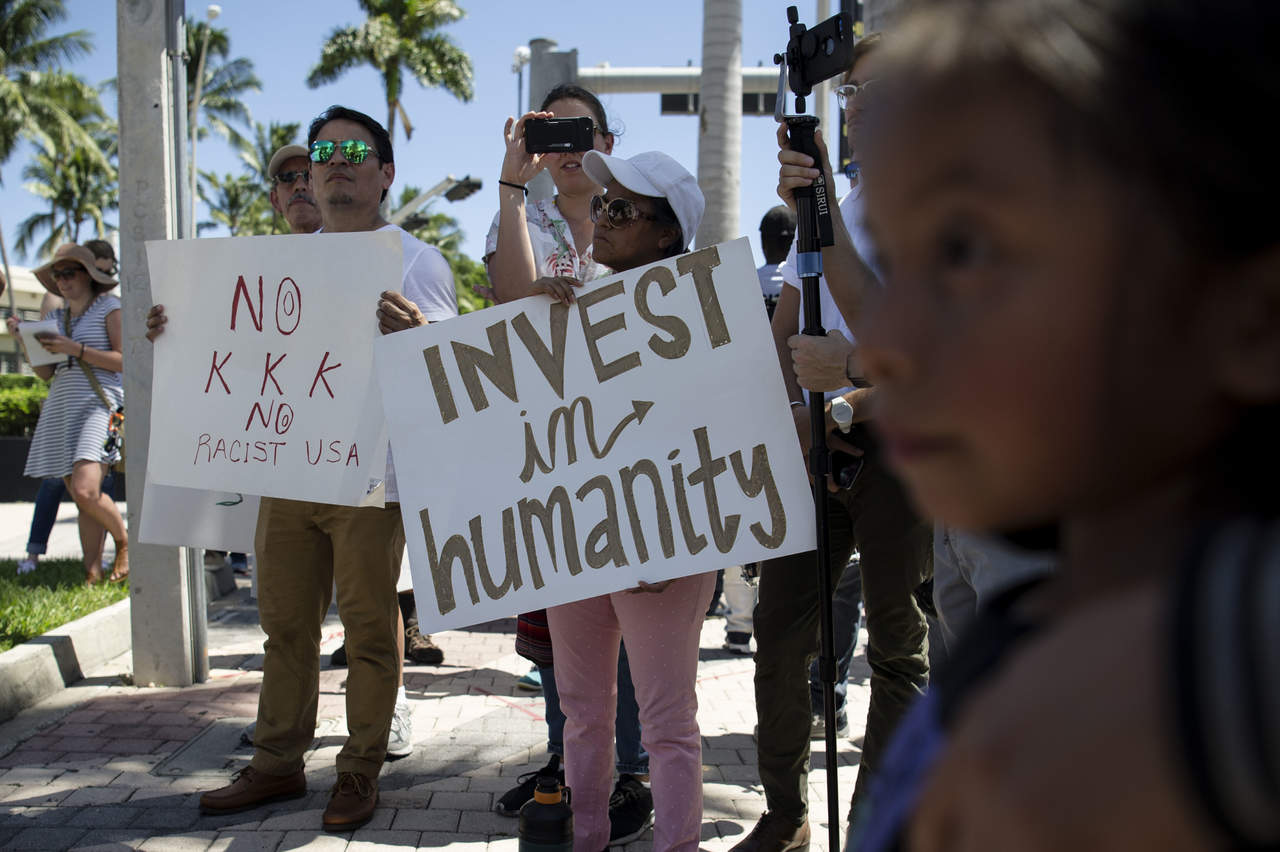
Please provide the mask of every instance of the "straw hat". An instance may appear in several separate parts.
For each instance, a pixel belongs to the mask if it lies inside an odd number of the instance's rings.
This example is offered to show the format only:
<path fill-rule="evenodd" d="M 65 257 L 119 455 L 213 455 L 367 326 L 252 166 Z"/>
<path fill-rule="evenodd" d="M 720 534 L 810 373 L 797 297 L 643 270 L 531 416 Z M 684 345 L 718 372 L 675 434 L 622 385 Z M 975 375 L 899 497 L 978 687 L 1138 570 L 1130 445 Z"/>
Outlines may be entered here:
<path fill-rule="evenodd" d="M 73 243 L 67 243 L 58 247 L 50 261 L 34 270 L 34 275 L 52 295 L 61 297 L 62 293 L 57 287 L 52 274 L 53 267 L 60 262 L 67 261 L 78 263 L 84 268 L 94 282 L 99 286 L 94 288 L 98 292 L 104 292 L 116 286 L 118 282 L 97 267 L 95 255 L 89 248 Z"/>

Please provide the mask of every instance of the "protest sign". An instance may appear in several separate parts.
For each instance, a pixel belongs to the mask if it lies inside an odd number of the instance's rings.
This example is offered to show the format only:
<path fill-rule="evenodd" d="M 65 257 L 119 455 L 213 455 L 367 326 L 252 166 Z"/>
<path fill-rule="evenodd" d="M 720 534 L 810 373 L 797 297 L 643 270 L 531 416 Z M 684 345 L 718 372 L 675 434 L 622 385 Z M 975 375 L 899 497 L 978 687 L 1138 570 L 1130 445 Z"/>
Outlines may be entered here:
<path fill-rule="evenodd" d="M 348 505 L 380 505 L 387 452 L 386 427 L 372 370 L 372 342 L 378 334 L 375 312 L 380 292 L 400 289 L 402 276 L 401 240 L 395 231 L 147 242 L 153 298 L 165 307 L 169 323 L 155 344 L 149 476 L 159 484 Z"/>
<path fill-rule="evenodd" d="M 252 495 L 181 488 L 159 484 L 148 479 L 145 485 L 137 539 L 140 543 L 185 547 L 197 547 L 234 552 L 249 553 L 254 551 L 254 540 L 260 498 Z"/>
<path fill-rule="evenodd" d="M 375 342 L 375 357 L 396 460 L 399 493 L 422 630 L 431 633 L 658 581 L 811 549 L 815 540 L 812 498 L 748 243 L 742 239 L 589 283 L 569 308 L 540 295 L 384 337 Z"/>

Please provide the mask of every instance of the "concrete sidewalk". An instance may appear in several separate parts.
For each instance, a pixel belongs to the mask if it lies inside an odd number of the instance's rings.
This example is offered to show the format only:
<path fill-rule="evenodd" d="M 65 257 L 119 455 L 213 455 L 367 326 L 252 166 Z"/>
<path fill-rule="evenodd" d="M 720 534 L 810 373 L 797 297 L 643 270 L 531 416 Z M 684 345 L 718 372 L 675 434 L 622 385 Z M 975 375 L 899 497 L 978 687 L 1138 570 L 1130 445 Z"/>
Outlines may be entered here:
<path fill-rule="evenodd" d="M 19 560 L 25 557 L 34 507 L 33 502 L 0 502 L 0 558 L 10 558 Z M 82 554 L 77 523 L 78 513 L 76 505 L 68 499 L 60 504 L 56 522 L 51 533 L 45 556 L 51 558 L 80 558 Z M 107 565 L 114 556 L 114 542 L 107 536 L 103 563 Z M 116 501 L 122 515 L 127 512 L 127 504 L 122 501 Z"/>
<path fill-rule="evenodd" d="M 240 742 L 240 730 L 255 717 L 264 639 L 243 577 L 236 593 L 211 605 L 209 631 L 210 681 L 188 688 L 149 689 L 132 687 L 128 654 L 90 673 L 87 679 L 0 726 L 0 848 L 9 849 L 283 850 L 460 849 L 516 849 L 517 821 L 492 812 L 494 799 L 515 784 L 516 776 L 546 763 L 543 700 L 514 686 L 529 665 L 514 654 L 514 619 L 435 635 L 446 656 L 443 666 L 406 667 L 406 684 L 413 712 L 415 753 L 385 766 L 380 778 L 381 803 L 373 822 L 354 833 L 331 835 L 320 832 L 320 817 L 335 777 L 333 761 L 345 734 L 343 699 L 346 669 L 323 668 L 317 736 L 305 762 L 310 792 L 305 798 L 231 816 L 205 817 L 198 812 L 198 792 L 221 785 L 252 756 Z M 724 621 L 708 618 L 703 629 L 698 691 L 704 770 L 703 848 L 725 851 L 743 837 L 765 806 L 755 768 L 753 662 L 721 650 Z M 825 774 L 815 770 L 809 781 L 814 848 L 827 849 Z M 852 737 L 860 738 L 868 694 L 866 661 L 860 650 L 849 691 Z M 846 738 L 838 752 L 842 815 L 846 812 L 860 751 Z M 341 642 L 341 626 L 332 612 L 324 629 L 323 658 Z M 6 506 L 0 506 L 1 542 L 14 538 L 4 523 Z M 813 764 L 823 765 L 822 742 L 814 741 Z M 651 849 L 649 834 L 625 849 Z"/>

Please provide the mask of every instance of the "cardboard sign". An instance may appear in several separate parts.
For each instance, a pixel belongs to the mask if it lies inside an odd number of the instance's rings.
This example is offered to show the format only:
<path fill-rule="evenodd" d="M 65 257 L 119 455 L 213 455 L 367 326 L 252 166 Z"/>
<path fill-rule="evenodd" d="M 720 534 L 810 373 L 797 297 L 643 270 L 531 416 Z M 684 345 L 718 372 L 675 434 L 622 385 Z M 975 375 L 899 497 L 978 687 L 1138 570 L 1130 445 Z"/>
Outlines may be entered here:
<path fill-rule="evenodd" d="M 251 553 L 255 550 L 254 541 L 260 498 L 256 496 L 225 492 L 215 492 L 167 486 L 148 480 L 145 485 L 137 538 L 141 543 L 185 547 L 196 547 L 233 552 Z"/>
<path fill-rule="evenodd" d="M 165 307 L 169 323 L 155 344 L 149 476 L 162 485 L 349 505 L 381 505 L 388 443 L 377 384 L 372 375 L 372 342 L 378 334 L 375 312 L 380 292 L 400 289 L 402 274 L 401 238 L 394 231 L 147 242 L 153 298 Z"/>
<path fill-rule="evenodd" d="M 815 538 L 812 498 L 748 244 L 744 238 L 587 284 L 568 308 L 540 295 L 380 338 L 374 351 L 396 459 L 398 486 L 422 631 L 459 627 L 654 582 L 812 549 Z"/>

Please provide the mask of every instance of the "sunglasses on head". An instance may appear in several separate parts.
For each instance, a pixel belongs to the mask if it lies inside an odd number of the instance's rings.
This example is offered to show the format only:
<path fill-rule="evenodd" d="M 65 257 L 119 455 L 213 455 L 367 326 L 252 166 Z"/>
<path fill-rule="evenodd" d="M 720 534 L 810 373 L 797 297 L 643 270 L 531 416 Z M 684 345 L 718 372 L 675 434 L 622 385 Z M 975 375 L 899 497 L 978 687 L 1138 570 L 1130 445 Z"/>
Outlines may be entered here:
<path fill-rule="evenodd" d="M 372 146 L 361 140 L 344 140 L 337 142 L 326 140 L 318 140 L 311 143 L 310 148 L 310 158 L 313 162 L 321 164 L 329 162 L 336 150 L 340 151 L 345 159 L 353 165 L 360 165 L 374 150 Z"/>
<path fill-rule="evenodd" d="M 291 185 L 300 179 L 304 183 L 309 183 L 310 176 L 308 170 L 298 170 L 282 171 L 277 174 L 274 179 L 275 184 Z"/>
<path fill-rule="evenodd" d="M 642 212 L 635 203 L 629 199 L 623 198 L 616 198 L 606 202 L 602 196 L 594 195 L 591 200 L 589 211 L 591 221 L 596 224 L 603 218 L 607 218 L 609 226 L 613 228 L 624 228 L 638 220 L 643 219 L 651 221 L 668 221 L 663 217 Z"/>
<path fill-rule="evenodd" d="M 50 276 L 55 280 L 69 280 L 74 278 L 82 271 L 82 267 L 77 265 L 73 266 L 67 266 L 56 268 L 50 270 Z"/>

